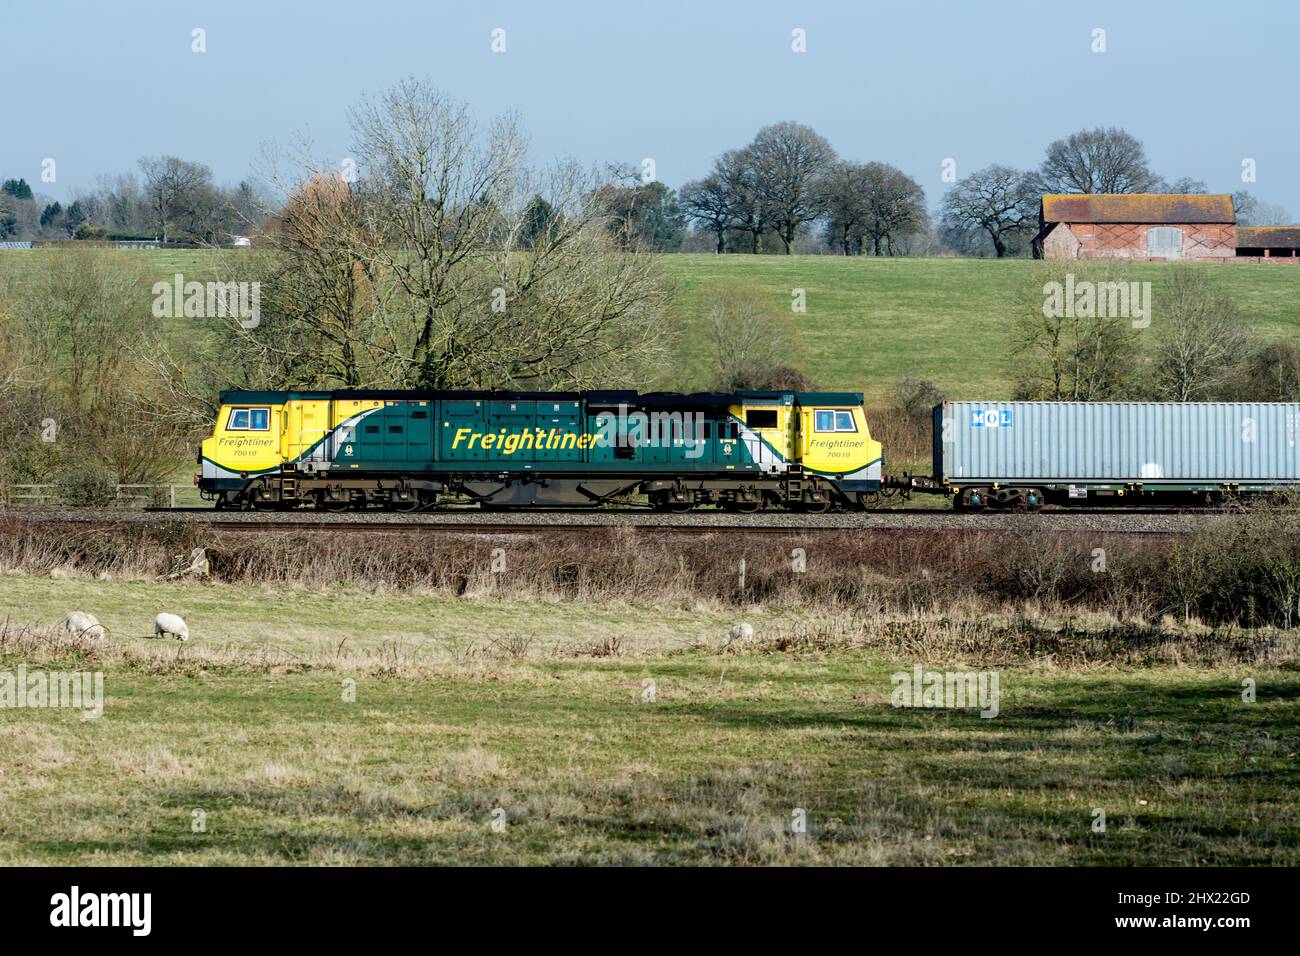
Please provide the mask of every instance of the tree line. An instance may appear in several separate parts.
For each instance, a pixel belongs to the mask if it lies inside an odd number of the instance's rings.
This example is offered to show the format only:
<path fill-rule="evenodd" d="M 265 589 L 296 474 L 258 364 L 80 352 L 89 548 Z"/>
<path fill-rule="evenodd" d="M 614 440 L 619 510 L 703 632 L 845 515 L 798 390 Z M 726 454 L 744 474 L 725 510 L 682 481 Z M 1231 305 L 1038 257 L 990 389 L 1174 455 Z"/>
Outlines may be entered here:
<path fill-rule="evenodd" d="M 888 162 L 842 159 L 828 140 L 806 125 L 785 121 L 761 128 L 749 144 L 718 154 L 706 175 L 674 189 L 630 165 L 610 165 L 590 198 L 602 207 L 610 237 L 623 249 L 660 252 L 773 253 L 822 253 L 846 255 L 926 255 L 1025 256 L 1038 227 L 1039 204 L 1043 193 L 1205 193 L 1206 183 L 1186 177 L 1167 181 L 1152 170 L 1141 141 L 1117 127 L 1082 130 L 1048 144 L 1041 165 L 1029 170 L 996 163 L 952 180 L 931 211 L 922 185 Z M 35 194 L 25 180 L 7 180 L 0 189 L 0 238 L 146 238 L 219 244 L 248 231 L 274 211 L 265 187 L 250 179 L 228 188 L 215 185 L 207 165 L 171 156 L 141 158 L 136 172 L 101 178 L 93 189 L 80 192 L 68 206 Z M 1288 212 L 1243 190 L 1234 194 L 1239 225 L 1285 225 Z M 533 198 L 527 230 L 547 229 L 554 212 L 539 194 Z"/>
<path fill-rule="evenodd" d="M 137 164 L 138 172 L 128 172 L 115 176 L 101 176 L 91 188 L 79 190 L 66 206 L 50 197 L 36 193 L 24 178 L 6 179 L 0 187 L 0 240 L 53 240 L 86 239 L 179 241 L 189 243 L 228 244 L 234 236 L 245 234 L 261 220 L 266 203 L 265 192 L 251 178 L 229 187 L 216 184 L 209 166 L 173 156 L 142 157 Z"/>

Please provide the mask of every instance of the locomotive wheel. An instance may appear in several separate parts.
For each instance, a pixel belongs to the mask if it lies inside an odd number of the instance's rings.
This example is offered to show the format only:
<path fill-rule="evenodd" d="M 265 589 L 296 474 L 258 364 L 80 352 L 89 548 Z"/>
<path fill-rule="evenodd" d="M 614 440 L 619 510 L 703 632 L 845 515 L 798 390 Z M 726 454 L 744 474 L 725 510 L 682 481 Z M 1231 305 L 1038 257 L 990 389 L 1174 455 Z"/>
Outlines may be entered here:
<path fill-rule="evenodd" d="M 337 499 L 323 495 L 319 495 L 316 501 L 316 507 L 323 511 L 335 513 L 347 510 L 350 504 L 349 499 Z"/>
<path fill-rule="evenodd" d="M 750 514 L 758 512 L 763 507 L 763 501 L 761 500 L 751 500 L 729 501 L 723 503 L 723 510 L 730 512 L 744 514 Z"/>
<path fill-rule="evenodd" d="M 694 508 L 695 502 L 691 500 L 679 501 L 673 500 L 668 492 L 657 492 L 650 499 L 651 510 L 673 513 L 683 513 L 688 512 Z"/>
<path fill-rule="evenodd" d="M 399 513 L 410 513 L 420 510 L 421 503 L 418 496 L 405 499 L 390 499 L 387 503 L 387 507 L 392 510 Z"/>
<path fill-rule="evenodd" d="M 832 504 L 831 500 L 828 498 L 820 501 L 810 500 L 805 500 L 798 503 L 797 510 L 810 514 L 819 514 L 828 512 L 831 508 Z"/>

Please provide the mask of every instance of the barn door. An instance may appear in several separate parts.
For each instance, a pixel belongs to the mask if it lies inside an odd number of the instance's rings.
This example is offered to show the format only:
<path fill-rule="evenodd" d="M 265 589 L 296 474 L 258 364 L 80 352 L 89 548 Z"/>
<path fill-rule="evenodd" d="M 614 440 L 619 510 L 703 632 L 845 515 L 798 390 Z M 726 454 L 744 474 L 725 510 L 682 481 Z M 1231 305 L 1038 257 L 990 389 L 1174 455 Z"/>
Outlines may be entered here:
<path fill-rule="evenodd" d="M 1148 256 L 1153 258 L 1180 259 L 1182 255 L 1182 230 L 1174 227 L 1156 227 L 1148 230 L 1147 236 L 1148 248 Z"/>

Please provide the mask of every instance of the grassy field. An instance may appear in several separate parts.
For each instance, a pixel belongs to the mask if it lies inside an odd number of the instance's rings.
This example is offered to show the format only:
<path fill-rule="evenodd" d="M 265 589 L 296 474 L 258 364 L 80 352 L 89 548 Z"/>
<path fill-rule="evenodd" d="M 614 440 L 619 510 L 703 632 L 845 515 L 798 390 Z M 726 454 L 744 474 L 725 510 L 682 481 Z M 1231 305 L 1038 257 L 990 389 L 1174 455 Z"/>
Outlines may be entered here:
<path fill-rule="evenodd" d="M 1168 667 L 1065 669 L 1038 662 L 1000 669 L 1000 714 L 985 720 L 973 710 L 893 708 L 890 675 L 915 663 L 975 669 L 979 661 L 932 659 L 923 647 L 902 658 L 870 651 L 777 653 L 763 638 L 771 623 L 756 617 L 757 641 L 744 653 L 720 653 L 721 615 L 553 602 L 515 603 L 151 583 L 5 576 L 0 593 L 10 637 L 0 641 L 0 672 L 18 667 L 104 672 L 106 704 L 98 721 L 68 710 L 0 710 L 0 864 L 239 864 L 476 863 L 1295 864 L 1300 862 L 1300 814 L 1297 810 L 1300 678 L 1295 669 Z M 108 648 L 86 650 L 13 636 L 15 625 L 48 623 L 69 606 L 94 606 L 114 630 Z M 187 609 L 195 639 L 184 646 L 140 638 L 156 608 Z M 584 650 L 617 633 L 630 639 L 616 655 Z M 1257 702 L 1240 700 L 1244 676 L 1258 682 Z M 493 643 L 483 637 L 533 636 L 532 644 Z M 1105 832 L 1094 832 L 1095 810 L 1106 812 Z M 195 809 L 205 813 L 203 832 L 192 832 Z M 807 834 L 791 832 L 801 810 Z"/>
<path fill-rule="evenodd" d="M 663 257 L 664 267 L 681 289 L 674 305 L 687 330 L 698 330 L 711 302 L 710 287 L 733 280 L 769 295 L 776 306 L 789 311 L 793 288 L 806 290 L 807 313 L 789 319 L 799 328 L 797 363 L 820 387 L 861 389 L 877 401 L 902 374 L 935 380 L 951 399 L 1007 399 L 1016 375 L 1013 329 L 1015 317 L 1040 306 L 1048 263 L 1025 260 L 1005 260 L 683 255 Z M 1300 269 L 1268 265 L 1243 265 L 1135 263 L 1115 265 L 1115 274 L 1129 281 L 1152 281 L 1154 305 L 1151 334 L 1159 334 L 1159 299 L 1162 280 L 1175 268 L 1201 269 L 1237 304 L 1243 317 L 1266 338 L 1300 335 Z M 705 358 L 688 345 L 682 363 L 687 372 L 679 387 L 699 379 Z"/>
<path fill-rule="evenodd" d="M 706 379 L 707 357 L 699 346 L 702 322 L 720 284 L 736 282 L 765 294 L 782 313 L 790 310 L 792 290 L 805 289 L 807 313 L 789 316 L 797 328 L 795 361 L 820 387 L 862 390 L 878 402 L 900 375 L 910 374 L 935 380 L 952 399 L 998 399 L 1008 398 L 1015 376 L 1013 319 L 1041 303 L 1046 263 L 1023 260 L 924 259 L 817 256 L 671 255 L 660 258 L 675 292 L 672 309 L 684 333 L 679 342 L 679 358 L 665 374 L 661 387 L 696 391 Z M 1153 283 L 1154 313 L 1150 335 L 1160 335 L 1159 304 L 1162 280 L 1175 268 L 1201 269 L 1237 304 L 1244 319 L 1264 337 L 1278 338 L 1300 334 L 1300 269 L 1285 266 L 1134 263 L 1114 266 L 1116 276 Z M 214 253 L 194 250 L 134 251 L 148 282 L 179 273 L 200 281 L 212 273 Z M 0 250 L 0 284 L 25 281 L 60 250 Z M 142 304 L 152 302 L 143 287 Z"/>

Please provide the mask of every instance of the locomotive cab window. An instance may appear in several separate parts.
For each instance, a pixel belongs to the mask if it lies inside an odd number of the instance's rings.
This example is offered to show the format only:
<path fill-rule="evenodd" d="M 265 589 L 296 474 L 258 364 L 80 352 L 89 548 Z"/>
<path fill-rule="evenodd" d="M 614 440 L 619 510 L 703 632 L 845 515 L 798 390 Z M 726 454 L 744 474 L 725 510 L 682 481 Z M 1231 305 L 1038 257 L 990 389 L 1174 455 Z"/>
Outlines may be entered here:
<path fill-rule="evenodd" d="M 232 410 L 228 421 L 227 430 L 234 431 L 269 431 L 269 408 L 237 408 Z"/>
<path fill-rule="evenodd" d="M 778 428 L 778 414 L 776 410 L 756 409 L 747 409 L 746 414 L 746 423 L 753 428 Z"/>
<path fill-rule="evenodd" d="M 817 409 L 814 414 L 814 429 L 818 432 L 856 432 L 857 430 L 852 411 L 846 411 L 823 409 Z"/>

